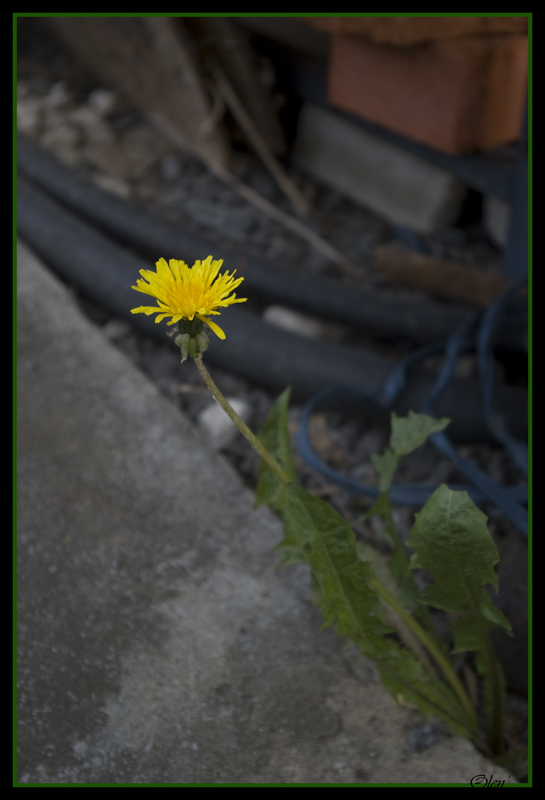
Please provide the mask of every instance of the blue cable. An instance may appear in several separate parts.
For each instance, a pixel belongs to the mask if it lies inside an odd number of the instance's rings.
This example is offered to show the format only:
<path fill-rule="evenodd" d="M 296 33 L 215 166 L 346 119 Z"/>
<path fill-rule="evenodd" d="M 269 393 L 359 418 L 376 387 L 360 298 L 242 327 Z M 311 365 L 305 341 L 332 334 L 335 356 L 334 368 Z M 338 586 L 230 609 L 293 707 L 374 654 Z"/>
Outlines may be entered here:
<path fill-rule="evenodd" d="M 507 301 L 523 282 L 522 278 L 512 285 L 483 314 L 475 314 L 455 331 L 446 341 L 425 345 L 400 361 L 392 371 L 378 394 L 342 387 L 330 387 L 313 396 L 303 408 L 301 423 L 296 438 L 296 444 L 303 459 L 332 482 L 352 493 L 378 498 L 379 490 L 347 476 L 330 467 L 313 451 L 309 436 L 310 417 L 318 405 L 334 395 L 342 395 L 362 399 L 371 399 L 386 407 L 391 406 L 405 385 L 408 367 L 426 356 L 445 350 L 445 359 L 440 373 L 430 393 L 422 405 L 420 412 L 432 415 L 433 405 L 447 386 L 453 374 L 461 350 L 473 349 L 465 342 L 477 326 L 477 348 L 483 400 L 483 413 L 488 429 L 505 447 L 517 465 L 527 474 L 527 447 L 508 433 L 504 418 L 492 413 L 492 403 L 494 367 L 490 344 L 495 321 Z M 429 440 L 471 480 L 473 485 L 449 484 L 452 490 L 466 492 L 477 505 L 490 501 L 503 511 L 522 533 L 528 535 L 528 513 L 524 506 L 528 501 L 527 486 L 502 487 L 470 462 L 460 456 L 446 435 L 442 432 L 431 435 Z M 395 505 L 423 505 L 438 486 L 428 484 L 393 484 L 390 488 L 391 502 Z"/>
<path fill-rule="evenodd" d="M 483 397 L 483 415 L 489 429 L 503 445 L 510 455 L 516 465 L 527 475 L 528 471 L 528 444 L 514 438 L 509 433 L 503 416 L 492 411 L 492 401 L 494 382 L 494 364 L 490 352 L 490 341 L 494 323 L 504 304 L 526 280 L 521 278 L 510 286 L 484 313 L 477 340 L 479 367 Z"/>

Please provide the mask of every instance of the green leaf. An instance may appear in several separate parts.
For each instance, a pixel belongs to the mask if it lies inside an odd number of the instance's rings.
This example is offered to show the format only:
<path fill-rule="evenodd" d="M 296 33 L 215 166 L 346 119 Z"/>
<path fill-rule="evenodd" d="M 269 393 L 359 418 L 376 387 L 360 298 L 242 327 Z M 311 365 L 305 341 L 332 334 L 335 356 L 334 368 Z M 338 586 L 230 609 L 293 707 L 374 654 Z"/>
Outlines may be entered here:
<path fill-rule="evenodd" d="M 394 595 L 397 591 L 397 587 L 390 573 L 388 566 L 388 559 L 375 548 L 366 542 L 359 540 L 356 543 L 356 550 L 359 560 L 370 563 L 376 577 L 385 588 Z"/>
<path fill-rule="evenodd" d="M 406 579 L 406 572 L 402 575 L 403 582 L 401 590 L 392 575 L 391 556 L 390 561 L 367 542 L 357 541 L 356 546 L 358 557 L 362 560 L 370 563 L 377 579 L 393 596 L 407 608 L 412 609 L 412 605 L 418 606 L 417 601 L 413 599 L 413 587 L 416 591 L 413 573 L 408 573 L 414 584 L 409 587 L 409 602 L 405 602 L 405 593 L 404 583 Z M 389 624 L 395 625 L 399 635 L 404 644 L 411 648 L 417 657 L 424 663 L 427 657 L 417 638 L 403 620 L 387 606 L 385 610 L 385 621 Z M 420 605 L 417 610 L 428 610 Z"/>
<path fill-rule="evenodd" d="M 398 417 L 393 411 L 391 416 L 392 434 L 391 432 L 390 445 L 393 452 L 398 458 L 412 452 L 423 444 L 432 433 L 442 431 L 451 421 L 447 418 L 435 419 L 428 416 L 410 411 L 407 417 Z"/>
<path fill-rule="evenodd" d="M 379 671 L 383 685 L 399 704 L 401 698 L 405 701 L 415 704 L 427 717 L 432 716 L 445 722 L 456 734 L 472 739 L 477 746 L 481 746 L 479 731 L 475 729 L 450 688 L 440 681 L 430 679 L 424 672 L 420 663 L 409 650 L 399 648 L 400 656 L 397 662 L 387 661 L 378 663 Z"/>
<path fill-rule="evenodd" d="M 288 426 L 288 412 L 290 396 L 289 386 L 277 399 L 272 406 L 266 421 L 258 435 L 259 439 L 273 457 L 283 468 L 295 484 L 296 478 L 291 448 L 291 444 Z M 265 462 L 261 461 L 254 508 L 267 504 L 276 510 L 283 520 L 282 510 L 285 502 L 285 486 L 272 471 Z M 295 539 L 285 530 L 283 539 L 274 549 L 278 551 L 281 557 L 278 567 L 293 563 L 306 562 Z"/>
<path fill-rule="evenodd" d="M 311 495 L 296 484 L 287 420 L 289 389 L 276 400 L 259 437 L 261 441 L 294 482 L 285 487 L 265 464 L 261 464 L 256 505 L 267 503 L 277 510 L 284 524 L 285 537 L 278 547 L 283 556 L 283 563 L 305 560 L 311 567 L 315 598 L 322 606 L 324 625 L 333 625 L 340 635 L 357 645 L 365 655 L 377 663 L 384 684 L 398 701 L 402 698 L 416 704 L 426 713 L 431 713 L 446 722 L 458 733 L 477 740 L 478 734 L 459 699 L 448 686 L 438 680 L 428 662 L 427 669 L 411 650 L 401 646 L 392 635 L 396 628 L 385 624 L 381 601 L 369 583 L 378 589 L 372 565 L 359 559 L 354 534 L 347 522 L 324 501 Z M 371 512 L 383 514 L 395 554 L 402 546 L 393 523 L 388 496 L 385 489 Z M 389 450 L 375 462 L 381 473 L 381 485 L 388 486 L 400 454 Z M 392 572 L 399 576 L 404 590 L 408 571 L 396 558 L 389 568 L 391 582 Z M 404 640 L 417 651 L 406 635 Z M 383 571 L 384 563 L 380 562 L 379 572 Z M 399 626 L 402 639 L 404 626 Z M 380 560 L 374 559 L 378 569 Z"/>
<path fill-rule="evenodd" d="M 422 607 L 419 603 L 419 592 L 412 573 L 408 567 L 408 563 L 403 544 L 395 525 L 388 491 L 384 490 L 371 509 L 365 515 L 364 520 L 380 514 L 383 521 L 382 533 L 392 549 L 392 554 L 388 563 L 389 571 L 394 582 L 395 588 L 392 594 L 407 608 L 418 615 Z M 389 588 L 385 582 L 381 578 L 381 583 Z"/>
<path fill-rule="evenodd" d="M 313 576 L 319 588 L 314 596 L 321 602 L 325 626 L 333 625 L 338 633 L 357 645 L 363 653 L 377 663 L 384 684 L 397 700 L 402 697 L 416 704 L 427 714 L 432 713 L 449 724 L 457 733 L 474 738 L 478 735 L 451 689 L 429 675 L 415 655 L 389 636 L 396 629 L 384 624 L 380 600 L 367 583 L 375 578 L 371 564 L 359 559 L 353 530 L 337 512 L 321 499 L 314 497 L 297 485 L 291 484 L 286 487 L 282 516 L 290 539 L 296 541 L 312 571 Z"/>
<path fill-rule="evenodd" d="M 510 632 L 510 625 L 500 610 L 494 606 L 484 586 L 488 584 L 497 590 L 498 580 L 493 568 L 499 559 L 496 547 L 486 526 L 486 516 L 478 509 L 465 492 L 453 492 L 443 484 L 435 491 L 419 514 L 406 543 L 416 550 L 410 561 L 410 568 L 422 567 L 430 571 L 436 580 L 423 591 L 422 597 L 428 604 L 459 615 L 451 625 L 454 641 L 453 653 L 469 650 L 477 651 L 477 667 L 484 680 L 485 701 L 488 723 L 488 740 L 491 751 L 494 755 L 501 753 L 503 744 L 503 728 L 505 693 L 505 679 L 493 651 L 488 630 L 498 625 Z"/>
<path fill-rule="evenodd" d="M 387 491 L 383 491 L 373 505 L 371 509 L 364 514 L 359 520 L 361 522 L 365 521 L 376 516 L 380 516 L 384 524 L 381 532 L 388 543 L 394 549 L 399 537 L 392 518 L 389 496 Z"/>
<path fill-rule="evenodd" d="M 277 399 L 271 408 L 266 421 L 257 437 L 284 470 L 292 481 L 297 482 L 291 449 L 291 444 L 288 426 L 288 410 L 291 390 L 289 386 Z M 256 493 L 255 508 L 266 503 L 277 510 L 282 507 L 284 500 L 284 486 L 268 466 L 262 461 L 260 465 L 258 484 Z"/>
<path fill-rule="evenodd" d="M 486 516 L 478 509 L 465 492 L 454 492 L 443 484 L 431 496 L 422 510 L 415 515 L 416 521 L 406 541 L 407 545 L 415 550 L 409 565 L 411 569 L 423 568 L 432 573 L 436 581 L 423 591 L 422 598 L 427 604 L 460 615 L 452 626 L 455 642 L 454 652 L 466 651 L 468 643 L 475 650 L 484 645 L 484 638 L 489 628 L 498 624 L 510 631 L 510 626 L 500 610 L 493 605 L 484 585 L 489 584 L 497 589 L 497 577 L 493 568 L 499 559 L 495 545 L 486 526 Z M 480 641 L 480 646 L 473 647 Z"/>
<path fill-rule="evenodd" d="M 323 601 L 324 625 L 333 625 L 340 634 L 355 642 L 365 652 L 370 655 L 373 648 L 369 637 L 394 631 L 381 622 L 382 613 L 379 600 L 366 583 L 374 577 L 371 567 L 358 559 L 354 533 L 344 519 L 330 506 L 322 500 L 311 495 L 300 487 L 292 484 L 286 487 L 286 501 L 282 512 L 288 535 L 296 541 L 320 587 Z"/>
<path fill-rule="evenodd" d="M 399 458 L 393 451 L 387 448 L 382 455 L 372 454 L 371 459 L 380 476 L 379 490 L 382 494 L 389 489 Z"/>
<path fill-rule="evenodd" d="M 290 534 L 285 534 L 283 540 L 273 549 L 279 552 L 281 557 L 278 566 L 279 568 L 289 564 L 298 563 L 306 563 L 306 560 L 295 538 Z M 280 516 L 283 519 L 282 511 L 279 511 Z"/>

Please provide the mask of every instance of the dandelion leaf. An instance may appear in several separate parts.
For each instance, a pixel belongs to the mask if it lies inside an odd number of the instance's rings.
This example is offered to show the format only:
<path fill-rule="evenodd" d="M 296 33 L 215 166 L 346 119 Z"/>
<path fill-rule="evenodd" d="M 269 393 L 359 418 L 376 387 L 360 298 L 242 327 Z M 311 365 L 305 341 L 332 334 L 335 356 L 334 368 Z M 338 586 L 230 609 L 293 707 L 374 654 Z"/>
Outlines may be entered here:
<path fill-rule="evenodd" d="M 449 424 L 450 420 L 447 418 L 436 419 L 429 416 L 409 411 L 408 417 L 398 417 L 393 411 L 391 417 L 391 422 L 392 430 L 390 440 L 390 447 L 394 454 L 399 458 L 412 452 L 422 445 L 431 434 L 441 431 Z"/>
<path fill-rule="evenodd" d="M 478 649 L 483 645 L 488 629 L 498 625 L 509 631 L 511 627 L 500 610 L 494 606 L 484 586 L 489 584 L 497 590 L 498 582 L 493 567 L 499 560 L 497 550 L 486 525 L 486 516 L 478 509 L 465 492 L 454 492 L 443 484 L 431 496 L 422 510 L 415 515 L 416 521 L 406 541 L 407 545 L 415 550 L 409 565 L 411 569 L 422 568 L 428 570 L 436 580 L 422 592 L 421 599 L 429 605 L 459 615 L 452 626 L 455 641 L 454 652 L 470 649 Z"/>
<path fill-rule="evenodd" d="M 380 476 L 379 489 L 382 494 L 389 489 L 399 458 L 390 448 L 387 448 L 382 455 L 371 455 L 371 459 Z"/>
<path fill-rule="evenodd" d="M 471 724 L 459 702 L 450 689 L 431 677 L 413 653 L 389 635 L 397 630 L 383 621 L 383 611 L 377 595 L 367 584 L 375 577 L 373 565 L 382 573 L 385 567 L 380 556 L 356 544 L 354 533 L 346 521 L 324 501 L 311 495 L 302 488 L 292 484 L 286 488 L 286 501 L 281 512 L 288 536 L 297 543 L 311 569 L 316 586 L 312 596 L 321 602 L 324 627 L 330 625 L 342 636 L 357 645 L 363 654 L 376 662 L 384 685 L 395 696 L 416 704 L 425 714 L 432 714 L 448 723 L 459 735 L 472 736 Z"/>
<path fill-rule="evenodd" d="M 346 521 L 330 506 L 322 500 L 311 495 L 300 487 L 293 484 L 286 488 L 286 499 L 283 516 L 288 535 L 296 540 L 319 585 L 323 603 L 324 626 L 331 625 L 342 635 L 356 643 L 368 655 L 373 648 L 369 638 L 395 630 L 381 622 L 382 613 L 378 597 L 368 586 L 368 581 L 375 577 L 370 564 L 358 558 L 354 533 Z"/>
<path fill-rule="evenodd" d="M 290 396 L 289 386 L 277 399 L 271 408 L 266 421 L 258 435 L 260 441 L 293 481 L 296 482 L 288 425 L 288 412 Z M 260 465 L 255 504 L 256 508 L 264 504 L 269 505 L 276 510 L 283 520 L 282 509 L 285 503 L 285 487 L 263 460 Z M 296 541 L 284 526 L 285 536 L 275 549 L 280 553 L 279 567 L 292 563 L 304 562 L 305 560 Z"/>
<path fill-rule="evenodd" d="M 291 449 L 291 445 L 288 427 L 288 411 L 290 396 L 289 386 L 277 399 L 272 406 L 266 421 L 258 435 L 260 441 L 288 475 L 292 481 L 296 481 L 295 471 Z M 260 465 L 255 507 L 267 504 L 276 509 L 280 509 L 284 501 L 284 488 L 281 482 L 263 460 Z"/>

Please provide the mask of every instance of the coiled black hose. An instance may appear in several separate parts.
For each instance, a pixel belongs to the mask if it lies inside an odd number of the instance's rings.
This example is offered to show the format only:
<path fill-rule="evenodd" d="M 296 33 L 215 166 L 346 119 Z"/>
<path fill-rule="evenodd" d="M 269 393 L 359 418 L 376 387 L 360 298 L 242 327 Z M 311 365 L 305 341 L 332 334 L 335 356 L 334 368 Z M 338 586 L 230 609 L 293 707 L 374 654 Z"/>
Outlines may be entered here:
<path fill-rule="evenodd" d="M 462 306 L 434 303 L 409 303 L 385 297 L 383 292 L 366 288 L 348 287 L 330 279 L 302 275 L 295 270 L 258 260 L 221 242 L 211 243 L 192 234 L 150 212 L 104 192 L 92 184 L 79 178 L 53 158 L 19 135 L 17 141 L 17 160 L 18 170 L 63 205 L 94 224 L 117 240 L 154 257 L 179 258 L 190 263 L 211 253 L 220 253 L 228 270 L 236 269 L 245 279 L 244 288 L 250 295 L 299 309 L 323 319 L 339 321 L 366 331 L 375 336 L 421 343 L 446 338 L 472 314 L 471 310 Z M 509 317 L 503 319 L 503 330 L 520 325 L 520 317 L 525 314 L 524 301 L 520 301 L 516 314 L 511 306 Z"/>
<path fill-rule="evenodd" d="M 227 338 L 211 347 L 207 353 L 208 362 L 276 392 L 291 384 L 295 400 L 305 400 L 328 385 L 346 386 L 371 393 L 379 392 L 392 368 L 392 363 L 376 354 L 326 342 L 316 342 L 271 326 L 245 310 L 233 307 L 222 314 L 221 323 Z M 118 316 L 161 341 L 167 341 L 164 328 L 143 315 L 131 315 L 129 310 L 140 303 L 132 288 L 140 269 L 150 267 L 127 249 L 121 247 L 60 205 L 21 176 L 18 182 L 18 234 L 60 276 Z M 469 442 L 491 441 L 480 415 L 480 390 L 478 382 L 454 379 L 437 404 L 435 414 L 452 418 L 450 433 L 454 440 Z M 494 403 L 515 435 L 525 439 L 527 429 L 527 392 L 516 387 L 498 386 Z M 402 414 L 419 407 L 430 392 L 435 378 L 424 370 L 415 369 L 405 389 L 394 406 L 396 412 Z M 356 411 L 376 420 L 387 422 L 390 413 L 370 401 L 357 404 Z"/>

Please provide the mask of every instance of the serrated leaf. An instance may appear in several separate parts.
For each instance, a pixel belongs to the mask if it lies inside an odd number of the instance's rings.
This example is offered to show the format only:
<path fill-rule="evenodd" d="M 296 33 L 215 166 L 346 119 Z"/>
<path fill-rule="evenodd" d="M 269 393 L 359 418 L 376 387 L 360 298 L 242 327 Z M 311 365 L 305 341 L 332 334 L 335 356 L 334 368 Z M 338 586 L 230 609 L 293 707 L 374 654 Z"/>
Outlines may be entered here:
<path fill-rule="evenodd" d="M 465 492 L 453 492 L 443 484 L 432 495 L 421 512 L 416 515 L 416 521 L 406 543 L 416 550 L 410 562 L 410 568 L 422 567 L 430 571 L 436 582 L 425 589 L 422 596 L 428 604 L 459 615 L 451 625 L 454 641 L 453 653 L 472 650 L 477 652 L 477 666 L 484 680 L 484 690 L 489 732 L 488 741 L 493 754 L 501 753 L 503 742 L 503 725 L 505 693 L 505 682 L 501 668 L 495 657 L 489 636 L 489 630 L 497 624 L 510 632 L 510 625 L 500 610 L 494 606 L 484 586 L 490 584 L 497 590 L 498 580 L 493 568 L 499 560 L 497 550 L 486 525 L 486 516 L 478 509 Z"/>
<path fill-rule="evenodd" d="M 284 470 L 292 481 L 296 481 L 288 424 L 288 410 L 291 391 L 289 386 L 277 399 L 272 406 L 265 423 L 258 434 L 258 438 L 268 451 Z M 282 507 L 284 500 L 284 486 L 268 466 L 262 461 L 260 465 L 258 484 L 256 491 L 255 508 L 266 503 L 277 510 Z"/>
<path fill-rule="evenodd" d="M 279 544 L 273 549 L 280 552 L 281 557 L 278 566 L 278 568 L 295 563 L 307 563 L 296 541 L 293 536 L 287 534 Z M 282 516 L 281 511 L 280 514 Z"/>
<path fill-rule="evenodd" d="M 409 411 L 408 417 L 398 417 L 393 411 L 391 417 L 391 422 L 392 430 L 390 440 L 390 446 L 393 452 L 398 458 L 412 452 L 422 445 L 431 434 L 437 432 L 442 431 L 451 421 L 447 418 L 436 419 L 429 416 Z"/>
<path fill-rule="evenodd" d="M 388 566 L 388 559 L 375 548 L 366 542 L 358 540 L 356 543 L 356 550 L 359 560 L 370 563 L 376 577 L 380 582 L 391 594 L 396 595 L 397 587 L 390 573 Z"/>
<path fill-rule="evenodd" d="M 415 703 L 426 713 L 432 713 L 446 722 L 458 733 L 475 738 L 476 734 L 458 700 L 447 686 L 432 678 L 411 651 L 404 648 L 387 635 L 396 629 L 382 623 L 382 611 L 378 597 L 367 584 L 375 577 L 371 565 L 359 559 L 353 532 L 345 520 L 324 501 L 311 495 L 300 487 L 293 484 L 286 487 L 286 501 L 281 513 L 289 536 L 295 540 L 309 565 L 320 590 L 316 594 L 322 605 L 324 625 L 333 625 L 338 633 L 356 644 L 366 656 L 377 662 L 385 686 L 396 697 L 400 695 Z"/>
<path fill-rule="evenodd" d="M 371 459 L 380 476 L 379 489 L 382 494 L 389 489 L 399 458 L 393 451 L 387 448 L 382 455 L 375 454 L 371 455 Z"/>
<path fill-rule="evenodd" d="M 390 636 L 396 629 L 385 624 L 381 602 L 368 583 L 376 583 L 372 567 L 358 559 L 353 531 L 344 519 L 324 501 L 311 495 L 296 485 L 287 420 L 289 389 L 276 400 L 259 438 L 294 482 L 285 487 L 265 464 L 261 465 L 256 505 L 267 503 L 277 509 L 284 523 L 285 537 L 278 547 L 287 563 L 305 559 L 312 571 L 315 599 L 321 604 L 325 625 L 333 625 L 338 632 L 359 647 L 363 653 L 377 663 L 385 685 L 395 698 L 403 697 L 416 704 L 426 713 L 431 713 L 448 723 L 456 732 L 476 740 L 478 736 L 465 710 L 450 688 L 437 679 L 430 668 L 427 673 L 422 662 Z M 389 484 L 397 458 L 390 452 L 379 463 Z M 386 512 L 391 511 L 387 495 L 382 500 Z"/>
<path fill-rule="evenodd" d="M 330 506 L 322 500 L 311 495 L 300 487 L 292 484 L 286 488 L 286 502 L 283 508 L 283 517 L 287 532 L 298 544 L 320 586 L 323 602 L 324 625 L 333 625 L 340 634 L 355 642 L 368 654 L 372 651 L 371 636 L 378 636 L 394 630 L 381 622 L 382 613 L 379 600 L 367 584 L 374 576 L 370 565 L 359 560 L 356 550 L 355 537 L 347 522 Z"/>
<path fill-rule="evenodd" d="M 422 598 L 427 604 L 460 615 L 452 629 L 455 636 L 455 652 L 461 651 L 468 641 L 474 641 L 481 629 L 481 638 L 492 625 L 500 625 L 509 631 L 510 626 L 500 610 L 494 607 L 484 586 L 489 583 L 497 589 L 497 577 L 493 568 L 499 559 L 496 547 L 486 526 L 486 516 L 478 509 L 465 492 L 454 492 L 443 484 L 431 496 L 422 510 L 415 515 L 416 521 L 406 541 L 407 545 L 415 550 L 409 565 L 411 569 L 424 568 L 434 576 L 435 581 L 423 591 Z"/>

